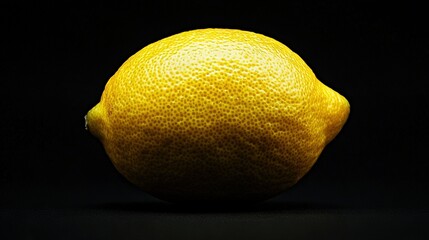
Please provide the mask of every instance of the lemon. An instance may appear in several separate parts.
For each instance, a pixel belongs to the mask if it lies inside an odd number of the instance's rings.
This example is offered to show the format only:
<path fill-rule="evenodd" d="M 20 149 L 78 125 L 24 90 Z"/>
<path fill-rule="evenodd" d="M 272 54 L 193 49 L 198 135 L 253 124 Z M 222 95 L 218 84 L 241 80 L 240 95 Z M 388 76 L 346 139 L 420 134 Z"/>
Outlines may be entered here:
<path fill-rule="evenodd" d="M 215 28 L 186 31 L 160 40 L 145 47 L 129 58 L 107 82 L 99 103 L 87 113 L 86 122 L 88 130 L 101 141 L 114 166 L 124 177 L 144 191 L 160 199 L 173 202 L 214 201 L 228 202 L 259 201 L 270 198 L 290 188 L 311 169 L 324 148 L 339 132 L 348 118 L 350 106 L 345 98 L 319 81 L 306 63 L 285 45 L 269 37 L 248 31 Z"/>

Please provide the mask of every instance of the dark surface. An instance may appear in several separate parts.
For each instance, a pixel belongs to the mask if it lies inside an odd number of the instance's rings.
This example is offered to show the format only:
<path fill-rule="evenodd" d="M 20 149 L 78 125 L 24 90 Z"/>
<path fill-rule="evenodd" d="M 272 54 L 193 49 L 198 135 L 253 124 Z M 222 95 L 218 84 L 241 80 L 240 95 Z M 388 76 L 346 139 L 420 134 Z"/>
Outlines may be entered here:
<path fill-rule="evenodd" d="M 127 202 L 81 205 L 71 208 L 57 208 L 53 209 L 37 208 L 14 210 L 8 209 L 2 210 L 3 233 L 13 234 L 23 239 L 177 239 L 306 239 L 425 239 L 429 236 L 427 228 L 427 219 L 429 212 L 425 212 L 413 210 L 367 210 L 351 210 L 329 205 L 297 203 L 290 203 L 282 201 L 272 201 L 259 206 L 254 206 L 250 208 L 229 208 L 225 209 L 185 208 L 154 201 Z"/>
<path fill-rule="evenodd" d="M 1 99 L 0 204 L 0 239 L 169 239 L 173 238 L 236 239 L 364 239 L 429 239 L 429 162 L 427 158 L 429 105 L 427 97 L 428 36 L 423 7 L 410 3 L 374 5 L 361 3 L 288 1 L 282 5 L 270 3 L 202 3 L 195 1 L 184 3 L 116 3 L 66 4 L 62 5 L 33 3 L 9 4 L 1 2 L 2 52 Z M 261 33 L 281 41 L 301 56 L 313 70 L 320 80 L 346 97 L 351 105 L 350 118 L 340 134 L 324 151 L 312 170 L 293 188 L 270 201 L 254 206 L 183 207 L 162 202 L 145 194 L 124 180 L 113 167 L 99 142 L 85 131 L 83 117 L 98 101 L 107 80 L 128 57 L 149 43 L 182 31 L 207 27 L 237 28 Z"/>

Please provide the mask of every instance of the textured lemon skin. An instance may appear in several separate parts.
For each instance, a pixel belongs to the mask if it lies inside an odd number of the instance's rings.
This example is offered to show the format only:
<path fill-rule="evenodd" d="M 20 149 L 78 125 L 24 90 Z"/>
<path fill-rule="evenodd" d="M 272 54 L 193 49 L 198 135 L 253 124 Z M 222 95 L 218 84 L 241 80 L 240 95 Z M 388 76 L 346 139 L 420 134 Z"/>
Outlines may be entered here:
<path fill-rule="evenodd" d="M 199 29 L 176 34 L 149 45 L 130 57 L 108 81 L 100 101 L 87 115 L 87 124 L 91 133 L 99 138 L 116 169 L 130 181 L 145 191 L 161 199 L 169 201 L 257 201 L 267 199 L 289 188 L 309 171 L 325 147 L 338 133 L 346 121 L 350 110 L 349 103 L 344 97 L 321 83 L 303 60 L 282 43 L 263 35 L 241 30 L 221 29 Z"/>

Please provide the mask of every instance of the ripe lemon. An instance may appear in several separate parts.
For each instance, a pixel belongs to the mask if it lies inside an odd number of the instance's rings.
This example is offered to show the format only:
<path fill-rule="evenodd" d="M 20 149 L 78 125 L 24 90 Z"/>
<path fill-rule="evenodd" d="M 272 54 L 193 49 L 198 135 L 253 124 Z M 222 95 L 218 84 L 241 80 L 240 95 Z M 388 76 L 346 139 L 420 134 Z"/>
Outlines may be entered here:
<path fill-rule="evenodd" d="M 281 43 L 267 36 L 247 31 L 227 29 L 200 29 L 180 33 L 150 44 L 129 58 L 110 79 L 106 85 L 100 101 L 85 117 L 88 130 L 99 139 L 117 170 L 131 182 L 150 194 L 163 200 L 179 202 L 188 201 L 260 201 L 275 196 L 293 185 L 310 170 L 326 145 L 338 134 L 349 115 L 350 106 L 345 98 L 319 81 L 313 72 L 299 56 Z"/>

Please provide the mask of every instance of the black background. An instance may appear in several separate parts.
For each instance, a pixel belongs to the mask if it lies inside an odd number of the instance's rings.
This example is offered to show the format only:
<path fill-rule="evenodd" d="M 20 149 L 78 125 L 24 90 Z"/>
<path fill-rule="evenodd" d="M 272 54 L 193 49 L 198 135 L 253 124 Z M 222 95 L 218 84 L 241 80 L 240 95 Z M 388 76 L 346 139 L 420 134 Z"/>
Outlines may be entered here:
<path fill-rule="evenodd" d="M 0 236 L 12 236 L 22 239 L 113 239 L 118 237 L 152 239 L 176 237 L 213 239 L 224 238 L 276 239 L 316 237 L 341 238 L 383 236 L 416 239 L 428 238 L 429 196 L 428 126 L 427 71 L 429 53 L 426 18 L 422 7 L 408 2 L 382 4 L 323 1 L 245 2 L 218 2 L 214 1 L 107 3 L 97 2 L 78 4 L 73 2 L 57 4 L 24 3 L 13 4 L 1 3 L 2 50 L 1 81 Z M 84 130 L 84 116 L 98 101 L 108 79 L 127 58 L 148 44 L 181 31 L 208 27 L 235 28 L 257 32 L 277 39 L 299 54 L 313 70 L 320 80 L 346 97 L 351 105 L 351 114 L 341 133 L 324 151 L 312 170 L 296 185 L 285 193 L 258 206 L 244 208 L 220 206 L 214 208 L 177 206 L 166 203 L 147 195 L 124 180 L 115 170 L 97 139 Z"/>

